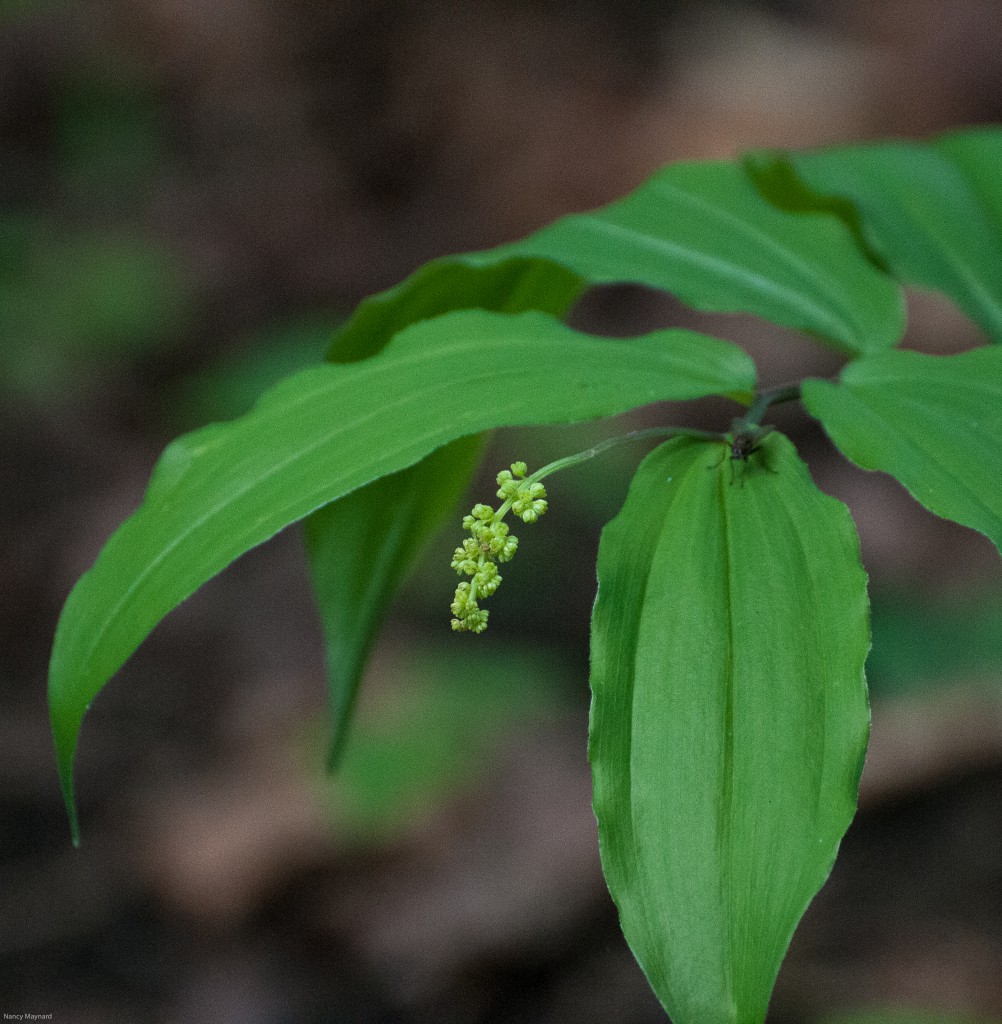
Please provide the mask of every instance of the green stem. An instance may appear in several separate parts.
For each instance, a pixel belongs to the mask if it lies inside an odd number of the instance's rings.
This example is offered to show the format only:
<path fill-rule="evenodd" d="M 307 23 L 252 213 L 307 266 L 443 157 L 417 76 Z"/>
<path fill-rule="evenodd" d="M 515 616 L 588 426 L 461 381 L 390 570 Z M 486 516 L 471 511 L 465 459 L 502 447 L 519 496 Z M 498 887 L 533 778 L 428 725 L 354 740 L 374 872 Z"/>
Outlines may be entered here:
<path fill-rule="evenodd" d="M 528 484 L 539 481 L 552 474 L 593 458 L 611 448 L 624 443 L 654 437 L 664 437 L 687 436 L 709 440 L 721 440 L 724 436 L 717 432 L 709 432 L 687 427 L 675 427 L 665 426 L 634 431 L 616 437 L 605 439 L 589 449 L 554 461 L 544 466 L 527 477 L 524 482 Z M 512 502 L 506 501 L 502 508 L 506 511 Z"/>
<path fill-rule="evenodd" d="M 801 389 L 799 384 L 774 387 L 757 393 L 751 405 L 744 416 L 735 421 L 733 432 L 738 433 L 758 429 L 765 413 L 770 406 L 787 401 L 800 399 Z"/>

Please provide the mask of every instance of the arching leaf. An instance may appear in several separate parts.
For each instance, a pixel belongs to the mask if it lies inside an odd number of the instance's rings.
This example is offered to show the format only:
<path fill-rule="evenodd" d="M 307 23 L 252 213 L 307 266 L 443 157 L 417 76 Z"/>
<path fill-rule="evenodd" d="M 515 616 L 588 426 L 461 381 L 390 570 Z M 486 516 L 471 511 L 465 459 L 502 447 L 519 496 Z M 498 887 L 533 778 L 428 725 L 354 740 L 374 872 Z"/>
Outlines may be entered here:
<path fill-rule="evenodd" d="M 795 217 L 762 200 L 743 167 L 726 161 L 667 166 L 627 198 L 599 210 L 569 216 L 519 242 L 486 251 L 434 261 L 397 286 L 366 300 L 336 337 L 328 358 L 337 363 L 370 357 L 406 326 L 459 308 L 474 307 L 512 313 L 535 308 L 561 317 L 588 285 L 631 282 L 668 290 L 695 308 L 716 311 L 745 311 L 806 331 L 852 353 L 882 350 L 897 343 L 903 330 L 903 303 L 896 287 L 868 263 L 859 246 L 859 232 L 843 222 L 849 203 Z M 365 487 L 308 523 L 313 578 L 327 638 L 332 708 L 350 708 L 368 649 L 382 613 L 422 545 L 439 523 L 431 517 L 411 519 L 409 509 L 420 500 L 422 471 L 418 465 L 382 482 L 370 493 Z M 359 565 L 371 561 L 385 568 L 378 601 L 374 579 L 365 584 L 372 600 L 357 602 L 357 587 L 335 575 L 319 569 L 350 541 L 358 552 Z M 451 465 L 450 491 L 459 492 L 473 470 L 474 459 L 466 448 L 468 458 L 442 456 Z M 345 718 L 335 711 L 332 757 L 342 740 Z"/>
<path fill-rule="evenodd" d="M 448 442 L 493 426 L 574 421 L 618 413 L 647 402 L 731 393 L 747 398 L 754 385 L 754 366 L 740 348 L 688 331 L 667 331 L 626 342 L 584 336 L 539 313 L 507 316 L 467 310 L 417 324 L 400 333 L 381 354 L 357 364 L 323 366 L 297 374 L 268 392 L 251 413 L 230 423 L 210 426 L 172 442 L 160 459 L 142 506 L 115 534 L 71 594 L 59 622 L 50 668 L 50 709 L 65 797 L 72 802 L 72 759 L 81 720 L 92 698 L 165 614 L 235 558 L 289 524 L 373 480 L 406 468 Z"/>
<path fill-rule="evenodd" d="M 397 591 L 429 539 L 454 512 L 483 448 L 482 434 L 447 443 L 411 467 L 373 481 L 310 515 L 304 522 L 311 575 L 325 637 L 331 729 L 328 764 L 332 769 L 340 758 L 365 665 L 383 619 Z"/>
<path fill-rule="evenodd" d="M 853 354 L 889 348 L 900 339 L 904 325 L 903 303 L 897 287 L 867 261 L 848 227 L 828 213 L 791 214 L 764 200 L 741 165 L 724 161 L 674 164 L 662 169 L 627 197 L 597 210 L 564 217 L 523 240 L 490 250 L 466 254 L 431 263 L 394 288 L 365 302 L 344 331 L 342 345 L 351 354 L 366 346 L 366 333 L 374 324 L 382 331 L 399 323 L 400 309 L 427 304 L 427 316 L 443 311 L 443 304 L 462 301 L 462 296 L 500 287 L 501 278 L 518 282 L 513 294 L 526 287 L 538 294 L 571 295 L 595 284 L 634 283 L 668 291 L 693 308 L 719 312 L 746 312 L 808 333 Z"/>

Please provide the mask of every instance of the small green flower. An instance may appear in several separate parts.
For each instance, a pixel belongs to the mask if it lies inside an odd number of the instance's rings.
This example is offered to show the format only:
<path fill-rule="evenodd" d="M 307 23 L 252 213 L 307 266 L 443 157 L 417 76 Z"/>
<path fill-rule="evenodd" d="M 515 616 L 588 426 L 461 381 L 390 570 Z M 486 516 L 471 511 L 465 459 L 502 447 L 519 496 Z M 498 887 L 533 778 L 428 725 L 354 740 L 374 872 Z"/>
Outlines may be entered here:
<path fill-rule="evenodd" d="M 503 520 L 509 508 L 526 523 L 533 523 L 547 510 L 546 489 L 540 482 L 526 478 L 527 468 L 525 462 L 516 462 L 497 475 L 498 495 L 503 504 L 496 510 L 480 502 L 463 518 L 462 525 L 471 535 L 455 550 L 451 566 L 459 574 L 473 579 L 459 583 L 451 608 L 453 614 L 452 627 L 455 631 L 483 632 L 487 626 L 488 612 L 479 607 L 476 599 L 490 597 L 502 582 L 496 563 L 511 561 L 517 549 L 518 541 Z"/>
<path fill-rule="evenodd" d="M 541 483 L 537 482 L 530 485 L 522 487 L 512 505 L 513 511 L 528 523 L 535 522 L 546 510 L 548 506 L 545 499 L 546 489 Z"/>
<path fill-rule="evenodd" d="M 451 608 L 454 617 L 451 624 L 453 630 L 458 632 L 467 631 L 478 633 L 483 632 L 487 627 L 488 611 L 479 609 L 475 598 L 472 593 L 471 584 L 464 582 L 459 584 Z"/>

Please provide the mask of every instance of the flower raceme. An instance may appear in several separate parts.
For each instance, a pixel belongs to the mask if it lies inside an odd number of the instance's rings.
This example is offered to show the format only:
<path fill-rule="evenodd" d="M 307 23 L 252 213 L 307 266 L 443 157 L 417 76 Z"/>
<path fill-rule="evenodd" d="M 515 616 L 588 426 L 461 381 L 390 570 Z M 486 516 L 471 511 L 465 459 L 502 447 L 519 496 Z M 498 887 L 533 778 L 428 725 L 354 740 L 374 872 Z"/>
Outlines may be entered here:
<path fill-rule="evenodd" d="M 727 435 L 671 426 L 664 426 L 635 431 L 619 436 L 605 439 L 587 450 L 563 457 L 544 466 L 528 476 L 525 462 L 517 461 L 497 475 L 498 495 L 502 503 L 497 510 L 479 502 L 463 520 L 463 526 L 471 535 L 456 549 L 451 565 L 459 575 L 472 578 L 458 585 L 452 605 L 452 629 L 458 632 L 482 633 L 487 627 L 488 612 L 479 607 L 478 599 L 488 597 L 495 592 L 501 581 L 498 564 L 512 560 L 518 543 L 503 520 L 509 509 L 525 523 L 534 523 L 547 509 L 546 490 L 540 480 L 556 472 L 580 464 L 619 444 L 657 437 L 663 438 L 683 435 L 713 441 L 729 440 Z"/>
<path fill-rule="evenodd" d="M 547 509 L 546 489 L 537 479 L 526 478 L 527 468 L 525 462 L 516 462 L 497 475 L 497 496 L 503 500 L 497 511 L 488 505 L 479 502 L 463 520 L 463 527 L 472 534 L 456 550 L 451 564 L 458 574 L 472 577 L 458 585 L 452 605 L 452 629 L 458 632 L 482 633 L 487 627 L 488 611 L 479 608 L 478 599 L 491 596 L 503 580 L 498 570 L 498 563 L 511 561 L 519 543 L 503 520 L 509 509 L 527 523 L 535 522 Z"/>

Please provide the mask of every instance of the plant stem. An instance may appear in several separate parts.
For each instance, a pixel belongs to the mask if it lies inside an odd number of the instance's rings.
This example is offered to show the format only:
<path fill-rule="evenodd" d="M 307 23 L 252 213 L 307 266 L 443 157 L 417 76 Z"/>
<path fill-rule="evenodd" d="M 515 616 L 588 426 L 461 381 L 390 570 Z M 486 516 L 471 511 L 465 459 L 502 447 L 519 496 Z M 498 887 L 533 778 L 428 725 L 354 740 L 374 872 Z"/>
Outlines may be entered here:
<path fill-rule="evenodd" d="M 708 440 L 722 440 L 724 436 L 718 432 L 710 432 L 687 427 L 678 427 L 664 426 L 634 431 L 615 437 L 606 439 L 589 449 L 554 461 L 544 466 L 526 478 L 526 483 L 532 483 L 543 479 L 551 474 L 588 460 L 619 444 L 654 437 L 688 436 Z"/>
<path fill-rule="evenodd" d="M 735 433 L 754 430 L 760 426 L 762 418 L 769 407 L 775 404 L 800 398 L 801 390 L 799 384 L 774 387 L 757 393 L 753 402 L 744 416 L 735 421 L 734 428 Z"/>
<path fill-rule="evenodd" d="M 731 435 L 718 432 L 700 430 L 688 427 L 663 426 L 634 431 L 616 437 L 605 439 L 587 450 L 553 461 L 525 478 L 526 485 L 539 481 L 554 473 L 588 460 L 611 448 L 627 442 L 655 437 L 687 436 L 705 440 L 727 441 Z M 732 433 L 756 430 L 760 427 L 762 417 L 770 406 L 799 398 L 801 391 L 799 384 L 778 386 L 758 392 L 745 415 L 734 421 Z M 499 519 L 509 510 L 514 498 L 505 501 L 495 514 Z"/>

